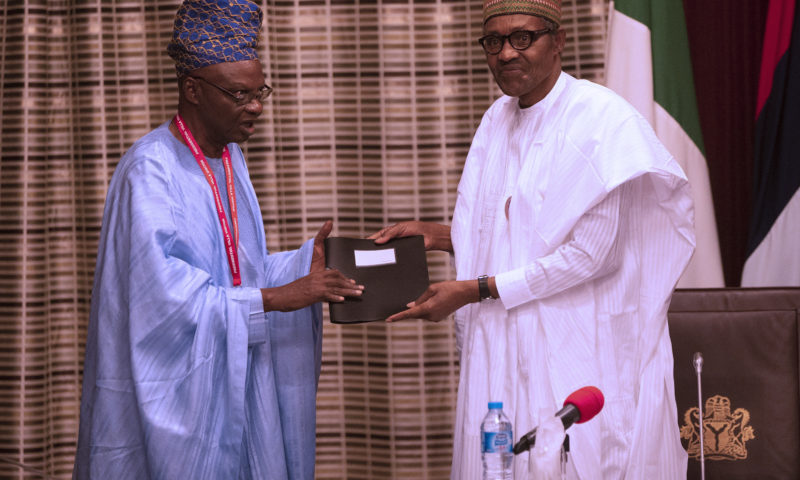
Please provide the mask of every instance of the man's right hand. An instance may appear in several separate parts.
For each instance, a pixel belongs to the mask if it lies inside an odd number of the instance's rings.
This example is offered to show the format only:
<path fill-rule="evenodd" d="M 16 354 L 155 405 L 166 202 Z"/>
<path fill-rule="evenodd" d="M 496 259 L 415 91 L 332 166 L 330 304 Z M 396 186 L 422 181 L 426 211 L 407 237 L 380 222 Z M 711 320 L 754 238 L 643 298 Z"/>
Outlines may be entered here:
<path fill-rule="evenodd" d="M 294 311 L 322 301 L 335 302 L 342 302 L 348 296 L 360 297 L 364 289 L 363 285 L 357 285 L 355 281 L 346 277 L 339 270 L 331 269 L 313 272 L 290 283 L 279 287 L 261 289 L 264 311 Z"/>
<path fill-rule="evenodd" d="M 440 250 L 449 252 L 453 252 L 449 226 L 431 222 L 413 221 L 405 221 L 384 228 L 366 238 L 375 240 L 375 244 L 384 244 L 393 238 L 420 235 L 424 237 L 425 250 Z"/>

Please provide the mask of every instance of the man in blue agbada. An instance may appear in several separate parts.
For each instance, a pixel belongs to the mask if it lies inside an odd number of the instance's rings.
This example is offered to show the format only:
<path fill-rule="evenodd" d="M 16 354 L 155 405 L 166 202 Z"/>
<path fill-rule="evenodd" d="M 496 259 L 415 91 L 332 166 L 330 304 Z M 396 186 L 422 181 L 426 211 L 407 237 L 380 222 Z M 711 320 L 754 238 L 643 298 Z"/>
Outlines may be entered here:
<path fill-rule="evenodd" d="M 268 255 L 261 214 L 239 143 L 249 139 L 270 91 L 255 49 L 263 12 L 249 1 L 185 1 L 177 11 L 173 38 L 167 49 L 178 69 L 179 114 L 138 140 L 119 162 L 108 191 L 99 246 L 86 351 L 79 437 L 74 473 L 76 479 L 313 479 L 314 471 L 316 392 L 321 360 L 321 301 L 342 301 L 345 296 L 360 295 L 363 288 L 339 272 L 325 269 L 323 242 L 332 229 L 330 221 L 298 250 Z"/>

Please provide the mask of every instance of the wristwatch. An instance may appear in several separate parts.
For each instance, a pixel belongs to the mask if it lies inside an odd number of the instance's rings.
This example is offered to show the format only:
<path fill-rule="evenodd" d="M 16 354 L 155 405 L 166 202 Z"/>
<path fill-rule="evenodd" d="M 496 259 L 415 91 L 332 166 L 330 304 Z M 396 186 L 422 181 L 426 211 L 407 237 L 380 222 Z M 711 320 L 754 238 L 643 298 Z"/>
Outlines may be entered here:
<path fill-rule="evenodd" d="M 481 301 L 485 299 L 492 298 L 488 282 L 488 275 L 481 275 L 477 277 L 479 289 L 479 296 Z"/>

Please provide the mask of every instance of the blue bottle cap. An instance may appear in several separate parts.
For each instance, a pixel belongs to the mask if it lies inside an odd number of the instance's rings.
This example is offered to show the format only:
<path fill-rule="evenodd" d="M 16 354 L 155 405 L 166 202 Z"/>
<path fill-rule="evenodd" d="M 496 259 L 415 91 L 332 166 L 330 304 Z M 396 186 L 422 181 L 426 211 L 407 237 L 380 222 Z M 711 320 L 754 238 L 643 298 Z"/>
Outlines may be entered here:
<path fill-rule="evenodd" d="M 502 409 L 503 407 L 503 402 L 489 402 L 488 404 L 488 408 L 491 409 Z"/>

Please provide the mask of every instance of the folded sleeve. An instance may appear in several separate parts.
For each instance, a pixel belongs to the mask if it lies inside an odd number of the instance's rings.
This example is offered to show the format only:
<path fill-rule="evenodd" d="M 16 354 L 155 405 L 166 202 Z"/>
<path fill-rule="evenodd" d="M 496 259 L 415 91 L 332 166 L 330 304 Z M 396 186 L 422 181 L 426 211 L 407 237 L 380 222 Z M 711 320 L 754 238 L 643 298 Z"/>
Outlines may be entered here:
<path fill-rule="evenodd" d="M 619 249 L 618 245 L 621 209 L 624 204 L 626 186 L 622 185 L 611 192 L 599 203 L 583 215 L 576 224 L 567 242 L 559 246 L 553 253 L 539 258 L 529 265 L 495 275 L 495 281 L 500 299 L 507 310 L 533 300 L 544 298 L 561 292 L 571 287 L 611 272 L 617 267 L 619 259 Z"/>

